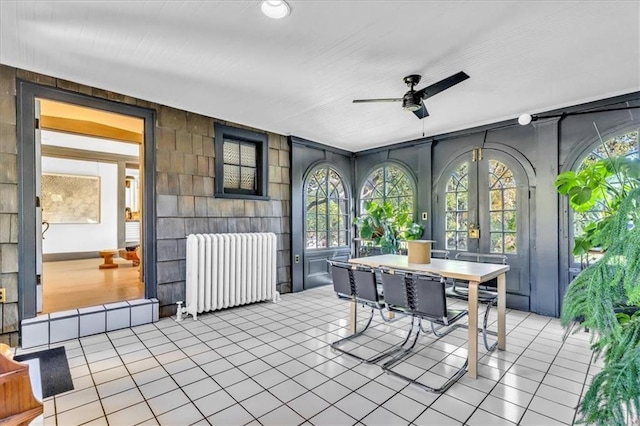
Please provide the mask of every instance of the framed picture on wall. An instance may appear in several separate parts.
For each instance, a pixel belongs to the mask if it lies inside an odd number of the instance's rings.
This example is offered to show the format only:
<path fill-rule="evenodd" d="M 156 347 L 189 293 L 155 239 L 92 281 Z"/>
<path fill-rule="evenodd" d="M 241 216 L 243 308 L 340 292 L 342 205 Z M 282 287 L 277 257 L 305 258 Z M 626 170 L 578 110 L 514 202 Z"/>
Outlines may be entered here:
<path fill-rule="evenodd" d="M 42 173 L 42 219 L 52 224 L 95 224 L 100 223 L 100 176 L 94 176 Z"/>

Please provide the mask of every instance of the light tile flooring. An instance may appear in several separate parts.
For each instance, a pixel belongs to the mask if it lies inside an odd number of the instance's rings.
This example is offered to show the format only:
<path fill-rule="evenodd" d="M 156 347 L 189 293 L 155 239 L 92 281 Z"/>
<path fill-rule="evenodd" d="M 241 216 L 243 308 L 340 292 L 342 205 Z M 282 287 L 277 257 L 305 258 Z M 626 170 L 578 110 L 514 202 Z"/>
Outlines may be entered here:
<path fill-rule="evenodd" d="M 177 322 L 170 318 L 151 324 L 65 342 L 75 390 L 45 400 L 44 418 L 37 419 L 33 424 L 58 425 L 99 424 L 122 425 L 147 424 L 179 425 L 202 424 L 227 425 L 311 425 L 459 425 L 512 424 L 535 425 L 572 424 L 576 419 L 575 409 L 591 378 L 600 368 L 593 362 L 586 333 L 576 333 L 563 342 L 559 320 L 518 311 L 509 311 L 507 315 L 507 351 L 481 352 L 480 377 L 476 380 L 464 377 L 444 394 L 433 394 L 384 373 L 378 365 L 359 364 L 349 357 L 332 351 L 327 344 L 347 334 L 349 303 L 337 299 L 329 286 L 296 294 L 285 294 L 278 304 L 267 302 L 224 310 Z M 459 329 L 437 342 L 427 335 L 420 342 L 433 344 L 396 368 L 430 383 L 439 381 L 466 357 L 465 330 Z M 359 350 L 364 353 L 401 337 L 408 324 L 406 317 L 388 325 L 376 317 L 376 327 L 357 339 L 366 346 Z M 360 320 L 366 319 L 368 312 L 360 309 Z"/>

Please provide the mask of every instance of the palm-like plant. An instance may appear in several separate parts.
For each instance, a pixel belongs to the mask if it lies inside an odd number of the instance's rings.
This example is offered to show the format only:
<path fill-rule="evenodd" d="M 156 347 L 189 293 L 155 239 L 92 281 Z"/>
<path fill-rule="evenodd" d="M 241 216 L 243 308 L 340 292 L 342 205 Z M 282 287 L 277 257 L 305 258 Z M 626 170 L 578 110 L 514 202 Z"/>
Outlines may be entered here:
<path fill-rule="evenodd" d="M 564 326 L 570 330 L 576 319 L 580 319 L 581 325 L 591 330 L 592 346 L 597 356 L 602 356 L 604 361 L 602 370 L 596 375 L 583 399 L 580 410 L 583 422 L 607 425 L 624 425 L 637 422 L 640 411 L 640 178 L 640 161 L 623 158 L 608 158 L 597 162 L 578 172 L 567 172 L 559 176 L 556 183 L 559 192 L 569 196 L 571 208 L 579 212 L 589 211 L 599 204 L 604 212 L 600 219 L 585 226 L 583 235 L 577 238 L 574 253 L 581 254 L 594 247 L 601 247 L 605 254 L 596 262 L 587 267 L 573 280 L 565 294 L 561 319 Z"/>

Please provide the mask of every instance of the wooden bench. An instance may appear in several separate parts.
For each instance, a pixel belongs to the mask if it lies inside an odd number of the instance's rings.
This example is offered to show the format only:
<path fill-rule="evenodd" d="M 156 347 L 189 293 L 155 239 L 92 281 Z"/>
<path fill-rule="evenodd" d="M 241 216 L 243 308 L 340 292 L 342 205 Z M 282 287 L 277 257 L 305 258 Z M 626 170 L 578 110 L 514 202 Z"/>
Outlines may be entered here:
<path fill-rule="evenodd" d="M 13 361 L 11 349 L 6 344 L 0 344 L 0 425 L 27 425 L 34 419 L 43 413 L 43 405 L 34 397 L 29 376 L 29 366 L 18 362 Z"/>

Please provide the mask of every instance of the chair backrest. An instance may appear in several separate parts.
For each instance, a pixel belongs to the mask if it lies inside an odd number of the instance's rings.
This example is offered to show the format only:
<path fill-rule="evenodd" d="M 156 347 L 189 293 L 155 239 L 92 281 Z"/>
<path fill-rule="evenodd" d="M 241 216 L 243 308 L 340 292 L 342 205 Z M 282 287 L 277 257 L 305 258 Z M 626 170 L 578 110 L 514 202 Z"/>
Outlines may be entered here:
<path fill-rule="evenodd" d="M 361 301 L 379 303 L 381 299 L 378 293 L 374 269 L 366 268 L 361 268 L 352 271 L 353 282 L 355 287 L 356 298 Z"/>
<path fill-rule="evenodd" d="M 387 270 L 381 270 L 381 277 L 384 294 L 385 303 L 392 308 L 394 307 L 402 309 L 410 309 L 406 295 L 406 289 L 405 280 L 410 278 L 405 274 L 401 272 L 392 273 Z"/>
<path fill-rule="evenodd" d="M 456 254 L 455 259 L 458 260 L 469 261 L 473 262 L 486 263 L 501 264 L 506 265 L 507 263 L 508 257 L 504 255 L 498 254 L 491 254 L 468 252 L 460 252 Z M 487 287 L 497 287 L 497 277 L 483 283 L 481 284 Z"/>
<path fill-rule="evenodd" d="M 407 282 L 407 293 L 412 312 L 416 315 L 424 318 L 447 322 L 447 306 L 444 283 L 439 276 L 414 275 L 412 280 Z"/>
<path fill-rule="evenodd" d="M 460 252 L 456 254 L 455 259 L 459 260 L 483 263 L 487 263 L 500 264 L 506 265 L 508 258 L 506 255 L 496 254 L 491 254 L 468 252 Z"/>
<path fill-rule="evenodd" d="M 431 251 L 431 257 L 436 258 L 444 259 L 448 259 L 450 254 L 450 251 L 447 250 L 433 249 Z"/>
<path fill-rule="evenodd" d="M 352 266 L 347 263 L 332 261 L 327 261 L 331 266 L 334 290 L 339 296 L 350 297 L 354 294 L 352 280 Z"/>

